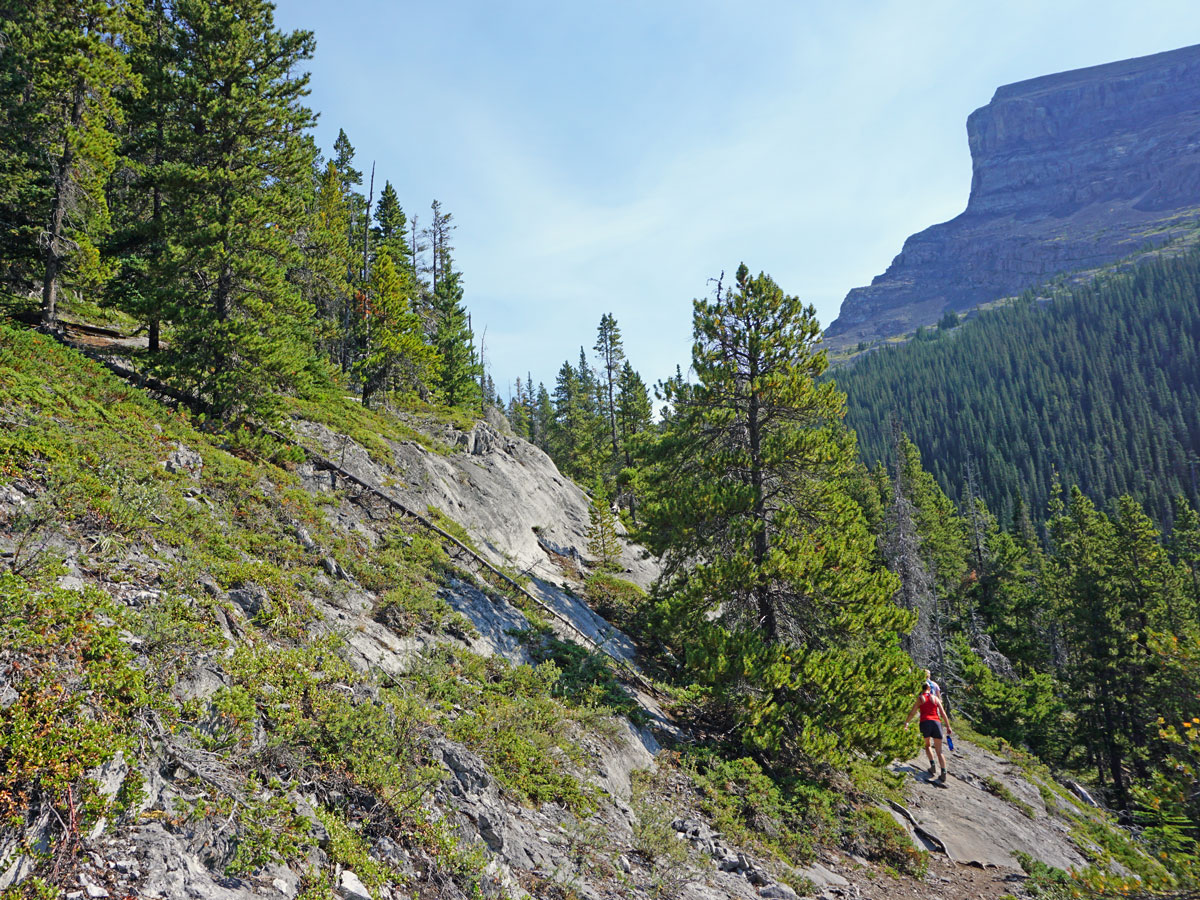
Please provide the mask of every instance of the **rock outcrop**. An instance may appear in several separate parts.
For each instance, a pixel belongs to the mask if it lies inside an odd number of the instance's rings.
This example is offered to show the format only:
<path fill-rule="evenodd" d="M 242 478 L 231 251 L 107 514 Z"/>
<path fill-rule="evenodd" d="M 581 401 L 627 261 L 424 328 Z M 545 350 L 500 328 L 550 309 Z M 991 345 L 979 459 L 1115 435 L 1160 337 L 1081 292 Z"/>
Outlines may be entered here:
<path fill-rule="evenodd" d="M 511 566 L 524 573 L 545 580 L 560 580 L 563 574 L 550 557 L 566 562 L 585 563 L 588 545 L 589 499 L 579 486 L 559 473 L 550 457 L 534 445 L 481 422 L 468 432 L 453 431 L 447 438 L 457 449 L 451 453 L 437 453 L 415 442 L 394 443 L 390 471 L 371 459 L 364 448 L 315 423 L 301 422 L 294 426 L 304 439 L 339 461 L 346 469 L 371 484 L 380 486 L 410 508 L 423 513 L 432 506 L 461 524 L 492 563 Z M 660 570 L 641 548 L 622 540 L 623 577 L 647 588 Z"/>
<path fill-rule="evenodd" d="M 962 215 L 911 236 L 885 273 L 849 293 L 825 337 L 834 348 L 901 334 L 936 321 L 948 310 L 959 311 L 1017 293 L 1061 273 L 1095 268 L 1193 232 L 1200 217 L 1200 45 L 1149 56 L 1041 77 L 998 88 L 990 104 L 973 112 L 966 123 L 974 169 L 969 202 Z"/>

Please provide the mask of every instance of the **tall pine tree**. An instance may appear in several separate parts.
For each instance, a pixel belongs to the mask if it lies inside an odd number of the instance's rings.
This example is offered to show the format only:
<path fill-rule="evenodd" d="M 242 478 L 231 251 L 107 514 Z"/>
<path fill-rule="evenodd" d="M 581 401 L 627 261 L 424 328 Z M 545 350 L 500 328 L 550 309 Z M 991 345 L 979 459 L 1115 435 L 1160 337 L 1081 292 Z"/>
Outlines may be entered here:
<path fill-rule="evenodd" d="M 893 576 L 872 563 L 872 541 L 859 510 L 844 488 L 855 465 L 854 436 L 842 427 L 843 397 L 832 384 L 817 381 L 826 366 L 815 313 L 765 275 L 753 277 L 743 264 L 731 289 L 719 283 L 712 301 L 695 301 L 693 363 L 698 383 L 667 386 L 672 413 L 652 454 L 651 495 L 643 507 L 654 547 L 665 554 L 666 610 L 690 665 L 727 697 L 750 746 L 812 758 L 845 760 L 852 752 L 896 753 L 903 742 L 889 719 L 899 720 L 916 680 L 896 638 L 912 617 L 892 604 Z M 864 701 L 874 710 L 870 718 L 857 712 Z M 853 694 L 854 704 L 836 698 Z"/>

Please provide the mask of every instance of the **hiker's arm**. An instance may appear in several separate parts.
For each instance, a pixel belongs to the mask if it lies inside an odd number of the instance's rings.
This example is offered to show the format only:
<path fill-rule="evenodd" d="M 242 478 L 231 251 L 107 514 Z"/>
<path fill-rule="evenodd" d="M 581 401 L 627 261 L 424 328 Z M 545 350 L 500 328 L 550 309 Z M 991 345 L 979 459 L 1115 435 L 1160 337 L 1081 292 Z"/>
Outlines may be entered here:
<path fill-rule="evenodd" d="M 909 727 L 914 716 L 919 709 L 920 702 L 919 700 L 913 704 L 906 718 L 905 724 L 905 728 Z"/>
<path fill-rule="evenodd" d="M 953 729 L 951 725 L 949 714 L 943 702 L 939 698 L 938 705 L 941 716 L 948 729 L 948 733 L 952 733 Z"/>

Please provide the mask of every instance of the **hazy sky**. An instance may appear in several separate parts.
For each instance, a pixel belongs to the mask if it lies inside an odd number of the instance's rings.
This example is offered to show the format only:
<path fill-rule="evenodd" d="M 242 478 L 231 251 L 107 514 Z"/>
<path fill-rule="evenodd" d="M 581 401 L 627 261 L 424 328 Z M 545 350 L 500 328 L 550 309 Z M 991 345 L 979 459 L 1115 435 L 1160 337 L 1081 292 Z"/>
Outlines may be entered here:
<path fill-rule="evenodd" d="M 1200 43 L 1200 4 L 1193 0 L 903 0 L 847 0 L 841 3 L 674 0 L 508 2 L 504 0 L 278 0 L 277 24 L 316 32 L 310 104 L 320 114 L 318 137 L 326 152 L 342 127 L 357 150 L 358 166 L 394 183 L 406 212 L 428 224 L 430 200 L 439 199 L 457 224 L 454 258 L 465 275 L 466 298 L 500 392 L 527 371 L 550 388 L 559 365 L 592 345 L 601 313 L 615 313 L 632 363 L 651 384 L 690 360 L 691 299 L 709 293 L 708 280 L 744 261 L 815 306 L 823 326 L 834 319 L 845 292 L 884 271 L 908 234 L 952 217 L 965 208 L 971 175 L 964 121 L 1002 83 Z"/>

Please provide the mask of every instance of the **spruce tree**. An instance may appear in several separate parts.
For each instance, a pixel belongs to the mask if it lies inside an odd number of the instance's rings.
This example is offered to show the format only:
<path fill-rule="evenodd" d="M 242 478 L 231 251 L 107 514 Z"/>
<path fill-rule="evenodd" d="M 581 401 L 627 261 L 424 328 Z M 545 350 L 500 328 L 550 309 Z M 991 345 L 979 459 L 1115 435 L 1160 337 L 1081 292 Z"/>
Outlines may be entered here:
<path fill-rule="evenodd" d="M 460 274 L 451 267 L 446 256 L 437 290 L 433 296 L 433 313 L 437 324 L 432 343 L 437 355 L 436 382 L 443 402 L 454 408 L 476 411 L 480 408 L 481 390 L 479 381 L 481 373 L 474 347 L 474 339 L 462 301 L 463 291 Z"/>
<path fill-rule="evenodd" d="M 616 415 L 618 426 L 618 437 L 625 466 L 632 466 L 632 449 L 633 439 L 652 424 L 653 412 L 648 389 L 640 376 L 626 359 L 623 365 L 618 380 L 618 390 L 616 402 Z"/>
<path fill-rule="evenodd" d="M 612 453 L 615 458 L 620 452 L 618 436 L 617 413 L 617 393 L 620 370 L 625 357 L 620 330 L 614 316 L 609 312 L 602 316 L 598 328 L 597 338 L 594 348 L 601 363 L 600 378 L 600 410 L 608 425 Z"/>
<path fill-rule="evenodd" d="M 1046 592 L 1054 602 L 1070 652 L 1068 664 L 1062 674 L 1070 692 L 1070 703 L 1078 719 L 1076 735 L 1096 762 L 1096 773 L 1102 785 L 1107 782 L 1114 806 L 1128 811 L 1130 800 L 1126 763 L 1129 749 L 1121 726 L 1123 691 L 1121 673 L 1130 638 L 1115 584 L 1111 577 L 1111 567 L 1116 551 L 1116 536 L 1112 524 L 1077 487 L 1072 489 L 1068 502 L 1057 501 L 1052 505 L 1049 526 L 1054 545 Z"/>
<path fill-rule="evenodd" d="M 544 451 L 549 452 L 551 437 L 554 425 L 554 410 L 550 395 L 544 384 L 539 382 L 538 389 L 533 404 L 533 409 L 531 421 L 531 438 L 535 445 Z"/>
<path fill-rule="evenodd" d="M 531 405 L 530 386 L 518 376 L 515 385 L 515 393 L 511 396 L 506 409 L 506 414 L 515 434 L 528 440 L 530 436 Z"/>
<path fill-rule="evenodd" d="M 397 271 L 407 272 L 416 284 L 416 274 L 411 265 L 411 251 L 407 236 L 407 218 L 400 204 L 398 196 L 390 181 L 385 181 L 375 212 L 374 242 L 376 255 L 389 254 Z"/>
<path fill-rule="evenodd" d="M 176 328 L 165 368 L 226 418 L 246 413 L 272 415 L 277 394 L 303 387 L 311 379 L 311 307 L 289 277 L 289 269 L 303 263 L 297 234 L 304 229 L 314 150 L 304 133 L 313 123 L 313 115 L 302 103 L 309 77 L 297 67 L 312 54 L 314 42 L 310 32 L 283 33 L 275 29 L 272 5 L 264 0 L 234 0 L 216 5 L 202 0 L 177 0 L 175 7 L 181 35 L 179 51 L 179 127 L 188 132 L 189 155 L 171 169 L 164 197 L 170 209 L 171 250 L 177 266 L 189 276 L 180 282 L 171 313 Z"/>
<path fill-rule="evenodd" d="M 596 567 L 602 571 L 620 571 L 621 546 L 617 531 L 617 518 L 612 509 L 611 497 L 605 489 L 602 481 L 598 479 L 594 482 L 591 500 L 589 504 L 588 552 L 596 561 Z"/>
<path fill-rule="evenodd" d="M 150 0 L 136 40 L 127 49 L 131 67 L 142 89 L 119 92 L 127 126 L 122 131 L 119 168 L 110 181 L 109 201 L 114 213 L 114 230 L 104 252 L 112 258 L 117 273 L 106 286 L 106 299 L 145 324 L 148 335 L 148 351 L 153 355 L 159 348 L 161 327 L 179 281 L 185 275 L 176 269 L 169 248 L 169 210 L 164 207 L 164 186 L 169 172 L 186 154 L 187 137 L 178 127 L 177 82 L 178 27 L 171 7 L 163 0 Z"/>

